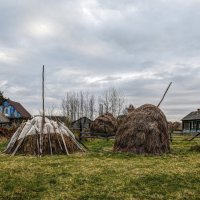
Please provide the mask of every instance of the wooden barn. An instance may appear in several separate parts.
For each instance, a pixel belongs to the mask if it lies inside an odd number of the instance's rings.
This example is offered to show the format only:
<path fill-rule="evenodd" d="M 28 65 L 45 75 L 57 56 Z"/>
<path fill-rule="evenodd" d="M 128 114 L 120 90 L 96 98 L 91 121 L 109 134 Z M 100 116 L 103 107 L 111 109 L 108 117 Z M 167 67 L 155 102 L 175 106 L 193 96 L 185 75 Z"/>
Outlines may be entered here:
<path fill-rule="evenodd" d="M 78 120 L 72 122 L 72 127 L 73 129 L 82 131 L 85 130 L 89 130 L 90 128 L 90 126 L 93 121 L 90 119 L 86 117 L 81 117 L 83 118 L 79 118 Z"/>
<path fill-rule="evenodd" d="M 185 116 L 182 120 L 182 125 L 183 133 L 196 133 L 200 132 L 200 109 L 197 109 L 197 111 L 194 111 Z"/>

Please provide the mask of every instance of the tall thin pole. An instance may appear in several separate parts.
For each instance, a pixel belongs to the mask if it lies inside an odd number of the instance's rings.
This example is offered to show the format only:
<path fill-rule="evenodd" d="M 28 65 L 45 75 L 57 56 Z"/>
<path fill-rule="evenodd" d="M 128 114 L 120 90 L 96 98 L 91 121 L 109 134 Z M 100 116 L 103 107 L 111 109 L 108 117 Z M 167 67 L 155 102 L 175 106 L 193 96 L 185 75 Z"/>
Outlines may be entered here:
<path fill-rule="evenodd" d="M 167 88 L 162 98 L 158 104 L 157 107 L 159 107 L 163 100 L 164 100 L 165 96 L 167 93 L 172 83 L 171 81 Z"/>
<path fill-rule="evenodd" d="M 45 111 L 44 106 L 45 108 L 44 101 L 44 66 L 43 64 L 42 73 L 42 120 L 40 134 L 40 144 L 39 142 L 40 146 L 39 144 L 40 148 L 40 156 L 42 156 L 43 152 L 43 131 L 45 120 Z"/>
<path fill-rule="evenodd" d="M 44 95 L 44 75 L 45 77 L 44 72 L 44 66 L 43 64 L 42 77 L 42 111 L 43 123 L 45 119 L 45 108 Z"/>

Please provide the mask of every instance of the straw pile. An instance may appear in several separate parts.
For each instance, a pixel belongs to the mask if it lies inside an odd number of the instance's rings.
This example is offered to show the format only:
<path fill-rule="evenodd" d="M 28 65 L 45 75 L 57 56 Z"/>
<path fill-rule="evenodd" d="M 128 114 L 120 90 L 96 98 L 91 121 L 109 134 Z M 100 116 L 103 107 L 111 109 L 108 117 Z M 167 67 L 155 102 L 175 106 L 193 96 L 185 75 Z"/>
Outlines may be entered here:
<path fill-rule="evenodd" d="M 169 152 L 170 148 L 169 143 L 169 138 L 167 121 L 165 116 L 161 110 L 157 106 L 146 104 L 134 110 L 134 112 L 129 113 L 126 118 L 120 126 L 117 131 L 116 136 L 116 140 L 114 146 L 114 151 L 126 152 L 130 152 L 140 154 L 144 153 L 151 154 L 160 154 L 164 153 Z"/>
<path fill-rule="evenodd" d="M 47 118 L 43 121 L 42 117 L 36 117 L 22 124 L 21 125 L 14 134 L 11 139 L 5 151 L 7 153 L 14 155 L 17 153 L 23 154 L 40 155 L 65 154 L 69 155 L 71 153 L 78 151 L 85 151 L 81 144 L 79 144 L 74 135 L 63 123 L 54 121 Z"/>
<path fill-rule="evenodd" d="M 95 133 L 115 133 L 117 129 L 117 121 L 114 116 L 110 113 L 106 113 L 106 114 L 101 115 L 94 120 L 91 125 L 90 130 Z"/>

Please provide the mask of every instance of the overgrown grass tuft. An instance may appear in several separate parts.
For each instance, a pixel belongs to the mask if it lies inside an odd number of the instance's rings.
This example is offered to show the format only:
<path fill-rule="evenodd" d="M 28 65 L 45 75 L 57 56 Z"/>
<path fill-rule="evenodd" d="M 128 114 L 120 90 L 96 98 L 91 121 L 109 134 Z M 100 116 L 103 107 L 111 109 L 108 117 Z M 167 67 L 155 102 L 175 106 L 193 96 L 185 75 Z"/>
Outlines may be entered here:
<path fill-rule="evenodd" d="M 64 155 L 56 156 L 47 156 L 40 158 L 29 156 L 19 156 L 12 157 L 3 153 L 0 154 L 0 199 L 18 199 L 22 200 L 29 199 L 77 199 L 81 200 L 94 199 L 111 199 L 109 200 L 120 199 L 199 199 L 200 193 L 200 155 L 198 152 L 189 150 L 198 143 L 199 139 L 190 142 L 183 136 L 174 136 L 172 146 L 171 153 L 160 156 L 153 156 L 117 153 L 112 152 L 113 141 L 99 140 L 98 139 L 85 142 L 89 150 L 87 153 L 76 153 L 68 157 Z M 7 141 L 4 139 L 0 141 L 0 149 L 4 150 Z"/>

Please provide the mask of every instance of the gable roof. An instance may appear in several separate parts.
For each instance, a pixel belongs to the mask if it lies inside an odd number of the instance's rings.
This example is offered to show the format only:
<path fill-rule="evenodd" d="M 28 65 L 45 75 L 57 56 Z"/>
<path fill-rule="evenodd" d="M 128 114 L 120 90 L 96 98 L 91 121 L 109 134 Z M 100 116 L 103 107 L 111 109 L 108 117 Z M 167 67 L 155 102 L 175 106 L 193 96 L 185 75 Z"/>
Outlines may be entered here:
<path fill-rule="evenodd" d="M 9 120 L 4 114 L 0 112 L 0 123 L 8 123 L 9 121 Z"/>
<path fill-rule="evenodd" d="M 83 120 L 85 123 L 87 119 L 89 122 L 94 122 L 92 120 L 86 117 L 82 117 L 72 122 L 72 124 L 73 124 L 80 121 L 82 122 Z"/>
<path fill-rule="evenodd" d="M 200 109 L 197 109 L 199 110 L 190 113 L 183 118 L 182 121 L 187 120 L 200 120 Z"/>
<path fill-rule="evenodd" d="M 8 101 L 10 105 L 14 107 L 21 115 L 22 118 L 31 118 L 31 114 L 19 103 L 14 101 L 11 101 L 10 99 L 6 100 Z"/>

